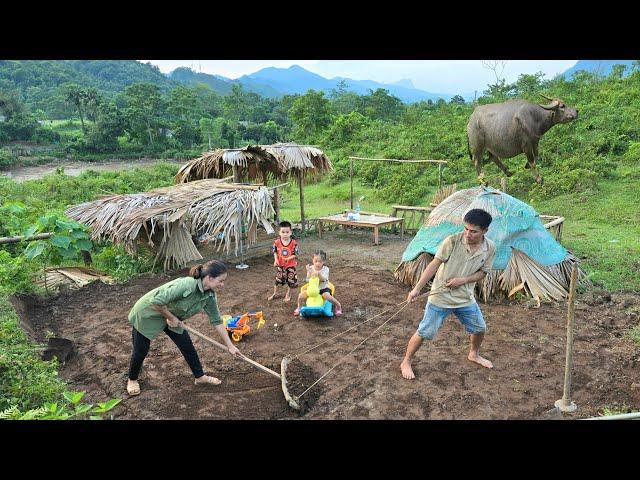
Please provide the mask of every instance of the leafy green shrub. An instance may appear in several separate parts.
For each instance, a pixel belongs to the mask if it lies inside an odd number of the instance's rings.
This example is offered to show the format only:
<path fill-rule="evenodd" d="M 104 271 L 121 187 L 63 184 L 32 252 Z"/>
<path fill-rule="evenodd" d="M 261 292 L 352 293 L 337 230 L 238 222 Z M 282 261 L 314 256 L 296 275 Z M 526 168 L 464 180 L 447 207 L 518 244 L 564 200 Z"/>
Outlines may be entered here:
<path fill-rule="evenodd" d="M 92 248 L 92 243 L 86 230 L 88 228 L 75 221 L 66 219 L 61 219 L 56 215 L 47 215 L 39 218 L 36 225 L 26 231 L 25 236 L 31 236 L 37 233 L 51 232 L 53 235 L 47 239 L 31 241 L 28 245 L 25 251 L 25 256 L 30 260 L 41 256 L 48 264 L 59 265 L 64 261 L 79 260 L 80 252 L 85 251 L 90 252 Z"/>
<path fill-rule="evenodd" d="M 64 390 L 64 384 L 57 374 L 57 361 L 42 361 L 32 343 L 28 340 L 19 324 L 18 316 L 5 295 L 0 295 L 0 411 L 14 406 L 20 409 L 27 409 L 34 408 L 46 402 L 54 401 Z"/>
<path fill-rule="evenodd" d="M 32 137 L 32 141 L 41 144 L 48 144 L 58 142 L 62 139 L 59 133 L 49 128 L 37 128 L 34 133 Z"/>
<path fill-rule="evenodd" d="M 119 282 L 124 282 L 141 274 L 153 271 L 154 258 L 153 254 L 144 248 L 140 248 L 138 256 L 134 257 L 126 253 L 123 247 L 109 244 L 97 248 L 97 252 L 92 256 L 93 260 L 93 266 L 98 269 L 107 273 Z M 161 264 L 156 264 L 156 271 L 161 268 Z"/>
<path fill-rule="evenodd" d="M 99 420 L 103 419 L 103 415 L 108 412 L 120 403 L 122 399 L 113 399 L 106 402 L 101 402 L 95 405 L 92 404 L 80 403 L 86 392 L 74 392 L 64 391 L 62 402 L 46 402 L 43 406 L 22 412 L 15 406 L 6 409 L 0 413 L 0 419 L 17 420 L 67 420 L 72 419 L 77 420 L 84 419 Z"/>
<path fill-rule="evenodd" d="M 18 161 L 10 152 L 5 149 L 0 149 L 0 170 L 4 170 L 8 169 L 14 165 Z"/>
<path fill-rule="evenodd" d="M 22 256 L 12 257 L 10 253 L 0 249 L 0 294 L 29 293 L 34 293 L 38 291 L 33 281 L 33 279 L 40 267 Z"/>

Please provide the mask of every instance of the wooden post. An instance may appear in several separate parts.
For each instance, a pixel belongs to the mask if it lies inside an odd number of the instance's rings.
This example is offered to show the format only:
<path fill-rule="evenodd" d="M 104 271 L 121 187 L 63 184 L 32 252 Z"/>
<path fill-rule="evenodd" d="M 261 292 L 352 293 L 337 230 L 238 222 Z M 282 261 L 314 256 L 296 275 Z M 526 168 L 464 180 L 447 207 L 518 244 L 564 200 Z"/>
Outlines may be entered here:
<path fill-rule="evenodd" d="M 300 168 L 298 176 L 299 184 L 300 201 L 301 223 L 301 229 L 304 234 L 305 228 L 304 205 L 304 170 Z"/>
<path fill-rule="evenodd" d="M 391 216 L 394 217 L 398 216 L 397 215 L 397 209 L 395 206 L 392 210 Z M 396 232 L 396 225 L 394 222 L 392 225 L 392 233 L 395 234 Z"/>
<path fill-rule="evenodd" d="M 506 179 L 503 177 L 500 178 L 501 191 L 504 193 L 506 193 L 507 189 L 506 184 Z"/>
<path fill-rule="evenodd" d="M 276 224 L 280 224 L 280 198 L 279 189 L 277 186 L 274 190 L 274 202 L 275 218 Z"/>
<path fill-rule="evenodd" d="M 353 198 L 353 159 L 350 159 L 350 207 L 352 211 L 354 209 Z"/>
<path fill-rule="evenodd" d="M 92 258 L 90 252 L 83 250 L 82 249 L 81 253 L 85 266 L 90 266 L 92 263 Z"/>
<path fill-rule="evenodd" d="M 573 332 L 574 328 L 575 298 L 576 287 L 578 272 L 576 263 L 572 268 L 568 302 L 567 325 L 567 342 L 566 353 L 565 374 L 563 394 L 562 399 L 556 401 L 554 405 L 563 412 L 574 412 L 577 408 L 575 403 L 571 401 L 571 383 L 572 377 L 571 373 L 573 354 Z"/>
<path fill-rule="evenodd" d="M 233 178 L 233 182 L 236 183 L 240 183 L 239 174 L 239 172 L 236 164 L 232 166 Z"/>
<path fill-rule="evenodd" d="M 439 163 L 438 166 L 438 189 L 440 190 L 442 187 L 442 163 Z"/>

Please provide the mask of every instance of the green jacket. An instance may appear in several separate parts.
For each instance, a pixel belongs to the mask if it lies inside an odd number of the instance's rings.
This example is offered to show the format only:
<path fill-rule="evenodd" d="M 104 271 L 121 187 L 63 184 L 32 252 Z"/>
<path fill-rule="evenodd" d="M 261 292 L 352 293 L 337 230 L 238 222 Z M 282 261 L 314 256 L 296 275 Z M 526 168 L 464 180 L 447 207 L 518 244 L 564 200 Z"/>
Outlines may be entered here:
<path fill-rule="evenodd" d="M 165 305 L 176 317 L 182 321 L 204 310 L 208 315 L 212 326 L 222 324 L 222 319 L 218 310 L 216 293 L 212 290 L 204 291 L 202 279 L 195 279 L 191 277 L 180 277 L 150 291 L 138 300 L 131 310 L 128 317 L 130 322 L 135 329 L 150 340 L 158 336 L 167 326 L 166 318 L 149 306 L 154 305 Z M 168 327 L 172 331 L 182 335 L 184 328 L 177 328 Z"/>

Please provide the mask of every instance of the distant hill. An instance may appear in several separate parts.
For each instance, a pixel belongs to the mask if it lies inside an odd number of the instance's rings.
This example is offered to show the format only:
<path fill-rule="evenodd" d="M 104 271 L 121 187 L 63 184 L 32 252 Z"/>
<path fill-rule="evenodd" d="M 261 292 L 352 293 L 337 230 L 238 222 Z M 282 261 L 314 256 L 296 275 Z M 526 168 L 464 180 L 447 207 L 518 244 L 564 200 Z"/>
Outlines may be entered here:
<path fill-rule="evenodd" d="M 185 67 L 179 67 L 171 72 L 168 76 L 171 80 L 182 83 L 187 84 L 203 83 L 211 87 L 212 90 L 220 94 L 225 95 L 231 91 L 232 85 L 231 80 L 221 76 L 195 72 L 189 68 Z"/>
<path fill-rule="evenodd" d="M 453 95 L 428 92 L 415 88 L 409 78 L 390 84 L 386 84 L 369 80 L 357 80 L 339 77 L 328 79 L 296 65 L 286 68 L 266 68 L 234 80 L 222 76 L 196 72 L 186 67 L 177 68 L 168 75 L 162 73 L 157 66 L 133 60 L 0 60 L 0 91 L 18 91 L 31 111 L 41 109 L 53 118 L 64 118 L 70 114 L 70 107 L 61 96 L 59 87 L 67 83 L 75 83 L 84 88 L 94 87 L 106 98 L 113 98 L 131 84 L 144 82 L 157 85 L 164 93 L 180 84 L 192 85 L 198 83 L 208 84 L 217 94 L 227 95 L 234 84 L 241 84 L 244 89 L 269 98 L 275 98 L 290 94 L 304 94 L 310 89 L 322 91 L 329 94 L 342 80 L 349 91 L 362 95 L 368 94 L 370 90 L 385 89 L 406 103 L 428 100 L 438 101 L 439 97 L 449 101 Z"/>
<path fill-rule="evenodd" d="M 304 94 L 310 89 L 323 91 L 327 93 L 336 88 L 340 81 L 345 81 L 347 89 L 361 95 L 367 94 L 370 89 L 375 90 L 380 88 L 388 90 L 390 94 L 397 96 L 404 102 L 409 103 L 425 100 L 435 100 L 442 98 L 448 101 L 454 95 L 428 92 L 414 88 L 410 80 L 405 79 L 393 84 L 386 84 L 369 80 L 357 80 L 341 77 L 329 79 L 308 71 L 296 64 L 288 68 L 281 68 L 269 67 L 239 78 L 238 81 L 243 82 L 253 81 L 270 86 L 284 94 Z"/>
<path fill-rule="evenodd" d="M 607 76 L 611 73 L 613 65 L 618 64 L 626 65 L 627 67 L 625 74 L 626 76 L 630 73 L 633 62 L 633 60 L 580 60 L 575 65 L 561 74 L 567 79 L 571 79 L 574 73 L 581 70 L 596 73 L 602 76 Z"/>
<path fill-rule="evenodd" d="M 53 115 L 63 115 L 66 108 L 59 94 L 59 87 L 66 83 L 75 83 L 85 88 L 93 87 L 106 97 L 111 98 L 131 84 L 145 82 L 157 85 L 164 91 L 168 91 L 177 84 L 162 73 L 156 66 L 131 60 L 0 60 L 0 90 L 10 91 L 17 90 L 31 110 L 41 109 Z"/>
<path fill-rule="evenodd" d="M 223 95 L 229 92 L 234 82 L 242 85 L 245 90 L 257 93 L 268 98 L 274 98 L 289 94 L 304 94 L 311 89 L 328 93 L 337 87 L 340 81 L 344 81 L 348 90 L 364 96 L 370 91 L 381 88 L 385 89 L 405 102 L 410 103 L 429 99 L 435 101 L 442 98 L 448 101 L 453 95 L 426 92 L 415 88 L 410 80 L 404 79 L 392 84 L 385 84 L 368 80 L 355 80 L 348 78 L 338 77 L 328 79 L 296 65 L 287 68 L 268 67 L 233 80 L 221 76 L 195 72 L 189 68 L 181 67 L 175 70 L 168 75 L 170 79 L 188 84 L 193 84 L 200 82 L 210 85 L 213 90 Z"/>
<path fill-rule="evenodd" d="M 247 91 L 257 93 L 265 97 L 272 98 L 282 96 L 283 92 L 267 84 L 260 83 L 260 82 L 250 78 L 245 78 L 233 80 L 220 75 L 196 72 L 187 67 L 179 67 L 171 72 L 167 75 L 170 79 L 184 84 L 191 85 L 198 83 L 203 83 L 209 85 L 213 91 L 221 95 L 225 95 L 230 92 L 234 83 L 240 84 Z"/>

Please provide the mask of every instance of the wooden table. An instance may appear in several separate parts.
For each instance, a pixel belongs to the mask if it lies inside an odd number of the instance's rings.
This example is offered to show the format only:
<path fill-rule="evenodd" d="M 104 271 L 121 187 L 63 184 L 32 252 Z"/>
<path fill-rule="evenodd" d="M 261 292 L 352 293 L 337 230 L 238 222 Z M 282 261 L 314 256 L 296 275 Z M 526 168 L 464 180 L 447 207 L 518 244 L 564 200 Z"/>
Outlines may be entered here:
<path fill-rule="evenodd" d="M 379 246 L 379 227 L 386 225 L 391 225 L 400 224 L 401 239 L 404 239 L 404 218 L 400 218 L 378 213 L 369 213 L 365 214 L 361 212 L 359 220 L 348 220 L 345 213 L 328 216 L 318 218 L 317 226 L 319 238 L 322 238 L 322 232 L 323 224 L 335 224 L 347 226 L 373 228 L 374 234 L 374 244 Z"/>

